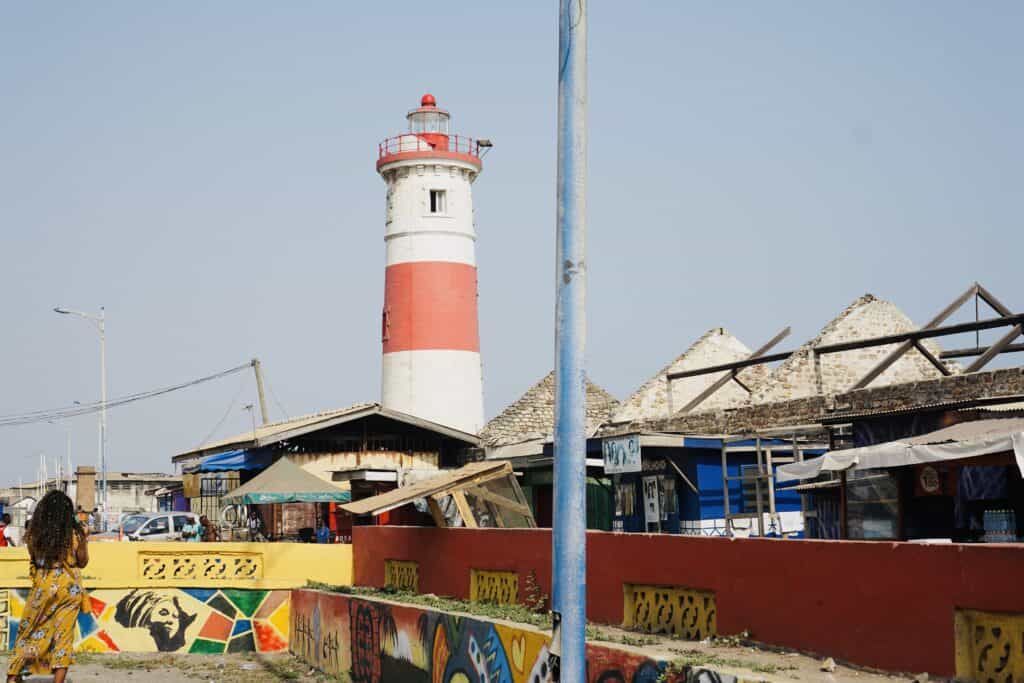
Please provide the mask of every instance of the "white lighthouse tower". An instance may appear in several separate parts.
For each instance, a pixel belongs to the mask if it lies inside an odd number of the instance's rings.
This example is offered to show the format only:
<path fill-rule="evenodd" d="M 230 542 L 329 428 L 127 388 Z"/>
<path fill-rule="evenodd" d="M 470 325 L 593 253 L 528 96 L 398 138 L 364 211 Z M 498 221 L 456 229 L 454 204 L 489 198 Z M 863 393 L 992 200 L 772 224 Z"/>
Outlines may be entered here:
<path fill-rule="evenodd" d="M 421 106 L 407 113 L 408 133 L 384 140 L 379 147 L 377 169 L 387 185 L 385 290 L 382 329 L 383 354 L 382 406 L 475 434 L 483 427 L 482 375 L 477 312 L 477 278 L 471 185 L 482 169 L 480 149 L 489 143 L 449 134 L 449 113 L 437 107 L 435 98 L 428 93 L 421 98 Z"/>

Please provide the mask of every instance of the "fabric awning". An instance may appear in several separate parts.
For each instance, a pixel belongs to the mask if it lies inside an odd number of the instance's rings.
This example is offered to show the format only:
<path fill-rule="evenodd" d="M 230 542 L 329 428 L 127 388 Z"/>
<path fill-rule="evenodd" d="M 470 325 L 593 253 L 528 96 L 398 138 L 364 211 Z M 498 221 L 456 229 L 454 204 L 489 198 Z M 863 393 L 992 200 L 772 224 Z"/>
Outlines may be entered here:
<path fill-rule="evenodd" d="M 783 465 L 777 468 L 776 477 L 779 481 L 814 478 L 824 471 L 854 470 L 894 467 L 962 459 L 1013 451 L 1019 469 L 1024 476 L 1024 418 L 980 420 L 956 424 L 927 434 L 870 446 L 829 452 L 818 458 Z"/>
<path fill-rule="evenodd" d="M 268 449 L 239 449 L 210 456 L 201 461 L 197 467 L 190 469 L 189 473 L 198 472 L 210 472 L 256 470 L 261 470 L 271 466 L 273 453 Z"/>
<path fill-rule="evenodd" d="M 351 500 L 351 491 L 344 491 L 333 484 L 309 472 L 283 456 L 264 471 L 245 484 L 227 494 L 221 499 L 227 503 L 244 504 L 268 504 L 302 502 L 332 502 L 343 503 Z"/>

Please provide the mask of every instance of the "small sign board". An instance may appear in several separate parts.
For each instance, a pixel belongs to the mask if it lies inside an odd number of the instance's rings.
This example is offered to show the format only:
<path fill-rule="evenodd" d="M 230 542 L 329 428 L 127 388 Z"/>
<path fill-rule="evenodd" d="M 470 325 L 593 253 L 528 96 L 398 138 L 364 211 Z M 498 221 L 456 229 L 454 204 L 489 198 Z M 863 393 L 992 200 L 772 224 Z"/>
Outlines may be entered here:
<path fill-rule="evenodd" d="M 603 439 L 602 444 L 604 463 L 605 474 L 616 474 L 632 472 L 640 472 L 642 468 L 641 461 L 640 436 L 635 434 L 625 436 Z"/>
<path fill-rule="evenodd" d="M 642 478 L 644 498 L 645 520 L 649 532 L 651 525 L 659 526 L 661 517 L 659 476 L 651 476 Z"/>

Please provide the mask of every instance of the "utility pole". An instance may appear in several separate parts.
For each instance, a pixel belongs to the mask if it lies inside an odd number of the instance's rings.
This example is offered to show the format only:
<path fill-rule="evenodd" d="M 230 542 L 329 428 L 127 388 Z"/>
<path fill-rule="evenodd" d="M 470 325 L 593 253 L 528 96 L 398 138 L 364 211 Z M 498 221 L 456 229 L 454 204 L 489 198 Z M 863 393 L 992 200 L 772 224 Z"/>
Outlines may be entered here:
<path fill-rule="evenodd" d="M 257 385 L 258 397 L 261 412 L 262 424 L 265 425 L 269 423 L 269 419 L 265 396 L 264 385 L 264 381 L 262 371 L 261 364 L 258 358 L 253 358 L 251 364 L 254 370 Z"/>
<path fill-rule="evenodd" d="M 586 125 L 587 91 L 587 0 L 559 0 L 558 93 L 556 303 L 556 390 L 554 447 L 553 602 L 552 668 L 555 679 L 576 683 L 586 680 L 585 634 L 586 622 L 586 447 L 585 297 L 586 291 L 585 244 L 587 132 Z"/>
<path fill-rule="evenodd" d="M 253 404 L 248 404 L 243 407 L 243 410 L 248 411 L 250 415 L 252 424 L 252 436 L 254 443 L 256 440 L 256 421 Z"/>
<path fill-rule="evenodd" d="M 100 498 L 102 510 L 102 521 L 101 528 L 103 532 L 107 530 L 106 520 L 108 511 L 108 498 L 106 460 L 107 428 L 107 394 L 106 361 L 105 318 L 105 307 L 100 307 L 98 315 L 66 309 L 61 307 L 54 307 L 54 312 L 64 315 L 72 315 L 80 317 L 95 324 L 100 334 L 101 360 L 101 406 L 99 426 L 99 434 L 98 463 L 100 474 Z"/>
<path fill-rule="evenodd" d="M 101 306 L 98 318 L 98 324 L 101 342 L 101 407 L 100 430 L 100 460 L 102 503 L 101 531 L 106 531 L 109 512 L 108 503 L 108 488 L 106 458 L 107 434 L 107 384 L 106 361 L 105 314 L 105 308 Z"/>

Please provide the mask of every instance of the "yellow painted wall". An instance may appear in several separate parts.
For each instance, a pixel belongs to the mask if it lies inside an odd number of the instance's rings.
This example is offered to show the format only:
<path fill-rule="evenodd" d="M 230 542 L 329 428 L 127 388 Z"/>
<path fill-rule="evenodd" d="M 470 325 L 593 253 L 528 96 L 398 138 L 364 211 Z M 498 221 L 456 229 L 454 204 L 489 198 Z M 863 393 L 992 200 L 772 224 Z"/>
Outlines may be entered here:
<path fill-rule="evenodd" d="M 966 609 L 956 609 L 955 615 L 956 659 L 956 674 L 958 678 L 974 681 L 1024 681 L 1024 614 L 1008 614 Z"/>
<path fill-rule="evenodd" d="M 284 589 L 304 586 L 308 580 L 337 585 L 352 585 L 352 546 L 345 544 L 251 543 L 121 542 L 94 542 L 89 544 L 90 564 L 83 571 L 86 588 L 185 587 L 193 588 L 210 587 L 261 589 Z M 2 548 L 0 552 L 0 588 L 22 588 L 30 586 L 28 556 L 26 548 Z"/>

